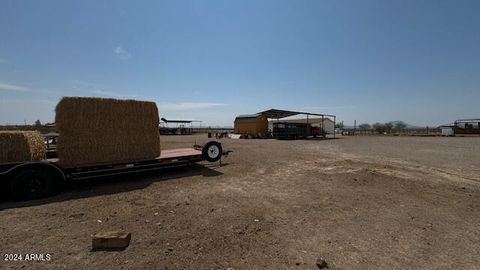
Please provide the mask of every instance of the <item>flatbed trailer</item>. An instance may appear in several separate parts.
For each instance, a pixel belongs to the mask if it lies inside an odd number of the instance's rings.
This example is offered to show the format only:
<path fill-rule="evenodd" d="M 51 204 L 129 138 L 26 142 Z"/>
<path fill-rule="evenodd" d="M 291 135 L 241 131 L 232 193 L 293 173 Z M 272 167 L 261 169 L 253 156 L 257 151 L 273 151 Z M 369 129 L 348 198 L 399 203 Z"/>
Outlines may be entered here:
<path fill-rule="evenodd" d="M 65 182 L 94 178 L 111 176 L 160 170 L 168 168 L 187 166 L 205 160 L 211 162 L 221 161 L 222 156 L 228 155 L 231 151 L 224 151 L 220 143 L 215 141 L 211 141 L 202 146 L 196 145 L 190 148 L 185 148 L 169 150 L 162 150 L 160 156 L 154 159 L 137 161 L 124 161 L 122 162 L 80 165 L 62 165 L 58 158 L 49 158 L 40 161 L 18 162 L 0 163 L 0 179 L 1 189 L 7 192 L 10 197 L 16 200 L 24 200 L 37 199 L 49 196 L 59 191 Z M 55 153 L 50 152 L 49 157 L 55 156 Z"/>

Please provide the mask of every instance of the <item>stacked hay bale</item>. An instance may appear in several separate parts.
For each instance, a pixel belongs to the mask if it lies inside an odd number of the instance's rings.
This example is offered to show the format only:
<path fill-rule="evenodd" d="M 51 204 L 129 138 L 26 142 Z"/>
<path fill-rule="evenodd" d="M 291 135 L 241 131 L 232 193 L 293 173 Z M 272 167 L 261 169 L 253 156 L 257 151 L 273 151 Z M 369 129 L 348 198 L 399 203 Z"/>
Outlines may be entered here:
<path fill-rule="evenodd" d="M 35 131 L 0 131 L 0 162 L 10 162 L 27 161 L 40 160 L 45 159 L 47 150 L 43 138 L 39 132 Z"/>
<path fill-rule="evenodd" d="M 129 100 L 121 100 L 100 98 L 66 97 L 59 102 L 56 108 L 56 117 L 55 122 L 59 135 L 57 147 L 57 152 L 61 163 L 65 165 L 78 165 L 145 160 L 156 158 L 160 155 L 159 115 L 156 104 L 152 102 Z"/>

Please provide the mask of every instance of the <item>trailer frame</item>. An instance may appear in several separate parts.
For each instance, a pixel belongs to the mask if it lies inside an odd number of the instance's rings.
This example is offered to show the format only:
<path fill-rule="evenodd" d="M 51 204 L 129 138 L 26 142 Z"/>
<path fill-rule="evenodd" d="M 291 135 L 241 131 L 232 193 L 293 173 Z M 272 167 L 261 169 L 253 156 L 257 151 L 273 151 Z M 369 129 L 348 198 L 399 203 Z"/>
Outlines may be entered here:
<path fill-rule="evenodd" d="M 95 178 L 162 170 L 164 169 L 187 166 L 202 161 L 214 162 L 219 161 L 220 166 L 222 165 L 221 156 L 227 156 L 231 151 L 223 150 L 221 143 L 214 141 L 209 141 L 203 146 L 195 144 L 193 147 L 168 150 L 163 150 L 160 156 L 154 159 L 133 161 L 127 161 L 107 163 L 72 165 L 63 165 L 56 157 L 38 161 L 18 162 L 0 163 L 0 184 L 3 190 L 8 190 L 11 197 L 16 200 L 39 199 L 53 194 L 60 190 L 64 183 L 74 181 Z"/>

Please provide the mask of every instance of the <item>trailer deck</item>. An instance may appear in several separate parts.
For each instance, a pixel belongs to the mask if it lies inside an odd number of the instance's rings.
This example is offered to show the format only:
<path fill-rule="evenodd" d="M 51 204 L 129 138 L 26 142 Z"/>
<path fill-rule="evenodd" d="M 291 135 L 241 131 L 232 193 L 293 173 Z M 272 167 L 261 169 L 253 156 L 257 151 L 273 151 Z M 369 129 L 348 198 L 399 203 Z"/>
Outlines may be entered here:
<path fill-rule="evenodd" d="M 163 150 L 160 156 L 154 159 L 149 160 L 135 161 L 119 162 L 104 164 L 87 165 L 72 167 L 62 166 L 67 176 L 67 180 L 80 180 L 88 178 L 93 178 L 118 175 L 122 174 L 138 172 L 144 172 L 158 170 L 168 168 L 185 166 L 200 161 L 205 160 L 203 152 L 194 147 L 192 148 L 184 148 L 168 150 Z"/>
<path fill-rule="evenodd" d="M 4 163 L 0 163 L 0 185 L 9 190 L 13 198 L 18 199 L 34 199 L 48 196 L 58 189 L 64 181 L 80 180 L 84 179 L 111 176 L 160 170 L 169 168 L 186 166 L 197 162 L 204 161 L 212 162 L 219 161 L 221 166 L 221 157 L 228 155 L 230 151 L 223 151 L 221 144 L 215 141 L 211 141 L 202 146 L 196 145 L 190 148 L 183 148 L 167 150 L 162 150 L 159 157 L 147 160 L 141 160 L 119 161 L 104 163 L 86 164 L 63 164 L 59 158 L 54 157 L 39 161 L 35 161 Z M 52 152 L 55 157 L 57 153 Z"/>
<path fill-rule="evenodd" d="M 154 159 L 155 160 L 165 160 L 178 158 L 193 157 L 197 156 L 202 155 L 202 151 L 197 149 L 198 148 L 192 147 L 194 148 L 183 148 L 167 150 L 162 150 L 160 156 Z M 61 164 L 58 158 L 47 158 L 46 161 L 57 164 Z M 97 166 L 100 164 L 84 164 L 86 165 L 82 165 L 82 167 L 89 166 Z M 73 166 L 63 165 L 62 163 L 62 167 L 66 168 L 71 167 L 80 167 L 78 166 Z M 131 163 L 131 161 L 127 162 L 117 162 L 120 163 Z M 110 162 L 108 163 L 101 164 L 101 165 L 110 164 L 112 163 Z"/>
<path fill-rule="evenodd" d="M 199 150 L 194 148 L 180 148 L 178 149 L 166 150 L 162 150 L 161 153 L 160 157 L 157 158 L 159 159 L 163 159 L 174 158 L 178 157 L 191 156 L 202 155 L 202 151 Z"/>

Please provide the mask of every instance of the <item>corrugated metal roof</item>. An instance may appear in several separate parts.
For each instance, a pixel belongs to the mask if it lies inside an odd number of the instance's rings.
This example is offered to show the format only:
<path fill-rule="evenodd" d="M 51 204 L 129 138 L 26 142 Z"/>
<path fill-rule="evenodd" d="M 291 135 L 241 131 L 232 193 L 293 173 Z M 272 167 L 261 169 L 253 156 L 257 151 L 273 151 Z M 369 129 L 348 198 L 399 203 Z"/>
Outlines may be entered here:
<path fill-rule="evenodd" d="M 262 114 L 258 114 L 258 113 L 256 114 L 250 114 L 240 115 L 235 118 L 255 118 L 261 115 Z"/>
<path fill-rule="evenodd" d="M 300 118 L 302 119 L 282 119 L 281 122 L 292 123 L 306 123 L 315 124 L 322 123 L 322 118 L 308 118 L 310 119 L 304 118 Z M 327 117 L 324 117 L 323 120 L 324 124 L 325 122 L 329 122 L 333 123 L 335 122 L 331 119 Z M 269 122 L 276 122 L 276 120 L 272 120 Z"/>
<path fill-rule="evenodd" d="M 322 114 L 313 113 L 305 112 L 291 111 L 285 110 L 272 109 L 265 111 L 254 114 L 250 114 L 240 115 L 235 118 L 255 118 L 261 115 L 268 117 L 266 118 L 275 119 L 280 119 L 300 114 L 317 116 L 330 117 L 335 117 L 334 115 Z"/>
<path fill-rule="evenodd" d="M 275 119 L 279 119 L 288 117 L 300 114 L 308 115 L 319 116 L 336 117 L 333 115 L 323 114 L 311 113 L 307 112 L 291 111 L 285 110 L 272 109 L 258 113 L 264 115 L 268 118 Z"/>
<path fill-rule="evenodd" d="M 268 118 L 278 119 L 296 115 L 300 112 L 281 110 L 275 109 L 271 109 L 269 110 L 258 113 L 264 115 Z"/>
<path fill-rule="evenodd" d="M 194 121 L 191 120 L 168 120 L 164 118 L 161 118 L 162 121 L 166 123 L 190 123 Z"/>

